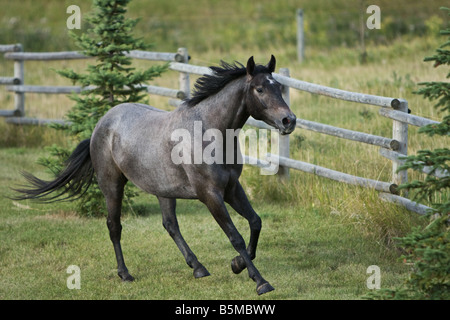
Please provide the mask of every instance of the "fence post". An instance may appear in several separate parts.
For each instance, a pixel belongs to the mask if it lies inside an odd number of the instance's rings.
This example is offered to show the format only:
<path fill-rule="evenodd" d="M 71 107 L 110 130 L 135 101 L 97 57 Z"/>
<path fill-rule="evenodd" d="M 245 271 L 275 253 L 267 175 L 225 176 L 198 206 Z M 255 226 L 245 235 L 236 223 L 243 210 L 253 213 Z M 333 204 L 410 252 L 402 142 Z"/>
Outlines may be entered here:
<path fill-rule="evenodd" d="M 290 155 L 289 149 L 290 145 L 289 135 L 279 135 L 279 155 L 288 159 Z M 290 167 L 280 166 L 277 174 L 282 178 L 287 180 L 290 177 L 289 168 Z M 284 100 L 289 107 L 290 104 L 290 96 L 289 91 L 291 87 L 283 85 L 282 88 L 282 96 Z M 287 76 L 285 77 L 290 77 L 290 73 L 288 68 L 280 68 L 279 71 L 280 75 Z"/>
<path fill-rule="evenodd" d="M 190 77 L 189 73 L 181 72 L 180 71 L 179 80 L 180 91 L 184 92 L 186 98 L 190 98 Z M 177 52 L 179 53 L 182 58 L 182 63 L 189 63 L 189 57 L 188 52 L 186 48 L 179 48 Z"/>
<path fill-rule="evenodd" d="M 25 93 L 23 92 L 15 92 L 15 115 L 21 117 L 25 116 Z M 20 81 L 19 85 L 23 85 L 24 83 L 24 61 L 22 60 L 14 60 L 14 78 L 18 79 Z M 14 48 L 14 51 L 19 52 L 23 52 L 23 48 L 21 44 L 17 44 Z"/>
<path fill-rule="evenodd" d="M 301 62 L 304 60 L 304 29 L 303 10 L 301 9 L 297 9 L 296 19 L 297 21 L 297 49 L 298 61 Z"/>
<path fill-rule="evenodd" d="M 406 123 L 395 120 L 393 120 L 393 139 L 398 141 L 400 145 L 399 149 L 395 151 L 401 154 L 407 156 L 408 132 L 408 124 Z M 393 161 L 393 179 L 392 183 L 399 185 L 408 182 L 407 172 L 408 171 L 404 170 L 397 172 L 398 169 L 401 165 L 401 161 Z M 393 108 L 398 111 L 408 113 L 408 102 L 405 100 L 399 100 L 395 99 L 394 101 L 399 102 L 392 105 Z"/>

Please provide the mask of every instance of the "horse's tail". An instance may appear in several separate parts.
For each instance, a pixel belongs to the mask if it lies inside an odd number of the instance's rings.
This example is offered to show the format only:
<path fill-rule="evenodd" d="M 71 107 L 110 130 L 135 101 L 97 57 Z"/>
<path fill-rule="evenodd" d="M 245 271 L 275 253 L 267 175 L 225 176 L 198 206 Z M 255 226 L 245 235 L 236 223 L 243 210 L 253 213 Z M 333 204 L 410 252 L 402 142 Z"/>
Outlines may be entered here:
<path fill-rule="evenodd" d="M 70 199 L 73 200 L 77 199 L 85 193 L 93 181 L 94 175 L 94 171 L 90 156 L 90 139 L 86 139 L 80 143 L 66 161 L 64 168 L 53 181 L 44 181 L 26 172 L 22 173 L 26 180 L 31 184 L 32 188 L 18 189 L 13 189 L 23 195 L 12 199 L 16 200 L 35 199 L 44 202 L 51 202 Z M 59 198 L 64 195 L 64 198 Z"/>

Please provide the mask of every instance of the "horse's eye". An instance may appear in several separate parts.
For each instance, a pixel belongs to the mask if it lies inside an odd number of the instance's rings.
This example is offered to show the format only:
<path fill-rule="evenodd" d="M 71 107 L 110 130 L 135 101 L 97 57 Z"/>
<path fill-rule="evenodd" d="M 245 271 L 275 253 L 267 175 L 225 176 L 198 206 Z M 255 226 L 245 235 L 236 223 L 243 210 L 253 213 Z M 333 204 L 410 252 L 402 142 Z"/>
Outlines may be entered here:
<path fill-rule="evenodd" d="M 258 93 L 262 93 L 263 91 L 263 89 L 261 88 L 256 88 L 256 90 Z"/>

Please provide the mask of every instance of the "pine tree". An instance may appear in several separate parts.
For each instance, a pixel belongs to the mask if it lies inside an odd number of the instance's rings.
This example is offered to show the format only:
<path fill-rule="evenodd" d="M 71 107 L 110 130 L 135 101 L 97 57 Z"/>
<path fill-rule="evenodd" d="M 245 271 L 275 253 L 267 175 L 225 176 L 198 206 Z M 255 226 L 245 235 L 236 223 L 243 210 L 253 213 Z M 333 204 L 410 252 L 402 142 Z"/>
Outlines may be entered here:
<path fill-rule="evenodd" d="M 429 214 L 429 224 L 424 228 L 416 228 L 405 237 L 397 239 L 400 246 L 408 253 L 402 257 L 406 263 L 413 266 L 413 271 L 402 287 L 395 290 L 383 289 L 378 292 L 370 294 L 368 298 L 397 299 L 450 299 L 450 237 L 449 233 L 450 201 L 449 195 L 450 187 L 449 167 L 450 157 L 450 151 L 447 147 L 433 150 L 420 150 L 417 155 L 407 156 L 405 164 L 398 170 L 413 169 L 421 172 L 424 166 L 428 166 L 433 169 L 426 177 L 424 181 L 412 181 L 399 187 L 413 192 L 415 201 L 431 200 L 433 209 Z M 442 122 L 422 127 L 418 132 L 432 136 L 436 135 L 446 137 L 450 136 L 450 82 L 422 82 L 422 88 L 415 92 L 432 101 L 438 100 L 435 105 L 444 115 Z M 450 46 L 450 38 L 444 44 L 436 50 L 436 54 L 423 60 L 428 61 L 434 61 L 434 67 L 450 65 L 450 50 L 446 49 Z M 440 34 L 450 36 L 450 27 L 440 33 Z M 446 173 L 437 178 L 434 174 L 438 172 Z M 450 8 L 441 8 L 448 11 L 450 17 Z M 446 77 L 450 77 L 450 72 Z"/>
<path fill-rule="evenodd" d="M 85 74 L 79 73 L 72 70 L 62 70 L 56 71 L 61 75 L 72 80 L 76 84 L 89 89 L 70 97 L 76 104 L 66 116 L 70 125 L 53 125 L 56 129 L 66 131 L 72 139 L 71 144 L 74 148 L 79 142 L 90 137 L 98 121 L 109 109 L 121 103 L 142 101 L 146 97 L 145 88 L 141 85 L 159 75 L 167 69 L 167 65 L 159 66 L 154 66 L 144 71 L 139 71 L 131 67 L 132 59 L 124 54 L 134 50 L 147 50 L 151 47 L 145 44 L 141 39 L 134 38 L 131 34 L 139 19 L 125 18 L 126 7 L 130 0 L 94 0 L 94 11 L 86 18 L 86 22 L 91 26 L 86 33 L 78 35 L 72 31 L 71 35 L 80 49 L 81 53 L 95 58 L 96 64 L 89 65 Z M 106 211 L 103 197 L 95 181 L 80 201 L 79 213 L 86 215 L 95 215 Z M 54 145 L 50 148 L 50 157 L 40 159 L 40 163 L 49 168 L 52 173 L 57 175 L 63 167 L 64 162 L 71 153 L 70 149 Z M 135 193 L 128 187 L 125 192 L 125 199 L 130 199 Z"/>
<path fill-rule="evenodd" d="M 406 158 L 406 164 L 399 170 L 411 169 L 421 172 L 424 166 L 431 167 L 432 171 L 427 175 L 424 181 L 416 181 L 402 186 L 400 188 L 417 191 L 415 198 L 419 201 L 425 199 L 433 199 L 436 193 L 448 192 L 450 187 L 450 177 L 448 174 L 450 171 L 449 163 L 450 159 L 450 149 L 446 148 L 431 150 L 420 150 L 417 155 L 410 156 Z M 422 95 L 431 101 L 437 100 L 435 106 L 444 116 L 442 122 L 430 125 L 420 128 L 419 132 L 432 136 L 436 135 L 446 137 L 450 136 L 450 82 L 437 81 L 433 82 L 423 82 L 418 84 L 424 87 L 420 89 L 415 93 Z M 446 49 L 450 44 L 450 38 L 436 50 L 436 54 L 430 57 L 426 57 L 423 61 L 434 61 L 434 67 L 450 66 L 450 50 Z M 433 208 L 442 213 L 450 213 L 450 199 L 440 203 L 433 203 Z M 441 30 L 441 34 L 450 36 L 450 28 L 448 26 L 446 30 Z M 447 175 L 439 178 L 434 175 L 436 173 L 447 173 Z M 448 11 L 450 16 L 450 9 L 446 8 L 441 8 Z M 450 79 L 450 71 L 446 76 Z"/>

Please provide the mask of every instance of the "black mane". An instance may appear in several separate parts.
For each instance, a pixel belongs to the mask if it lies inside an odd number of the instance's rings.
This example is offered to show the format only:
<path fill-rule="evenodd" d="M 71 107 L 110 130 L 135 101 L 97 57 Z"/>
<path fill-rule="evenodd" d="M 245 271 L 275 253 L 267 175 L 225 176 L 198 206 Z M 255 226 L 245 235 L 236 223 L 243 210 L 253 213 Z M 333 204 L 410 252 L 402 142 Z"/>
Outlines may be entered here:
<path fill-rule="evenodd" d="M 247 74 L 247 69 L 240 63 L 236 61 L 233 65 L 221 60 L 221 67 L 209 67 L 213 71 L 213 75 L 204 75 L 197 80 L 194 86 L 194 91 L 191 98 L 184 100 L 188 107 L 193 107 L 208 97 L 219 92 L 221 90 L 230 82 Z M 256 65 L 253 74 L 254 75 L 261 73 L 271 73 L 269 69 L 265 66 L 260 65 Z"/>

